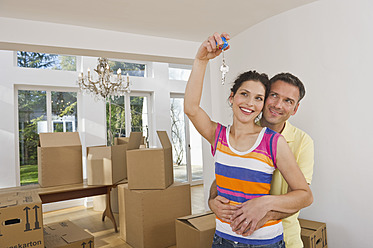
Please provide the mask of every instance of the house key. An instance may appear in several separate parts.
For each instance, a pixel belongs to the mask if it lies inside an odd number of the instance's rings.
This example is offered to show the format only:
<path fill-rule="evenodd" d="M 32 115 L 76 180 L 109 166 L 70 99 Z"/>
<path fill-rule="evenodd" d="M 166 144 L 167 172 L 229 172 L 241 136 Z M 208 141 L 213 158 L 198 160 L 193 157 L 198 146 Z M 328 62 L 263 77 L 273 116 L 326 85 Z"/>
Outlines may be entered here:
<path fill-rule="evenodd" d="M 220 70 L 222 73 L 222 85 L 224 85 L 226 77 L 226 75 L 229 71 L 229 66 L 225 64 L 227 63 L 225 63 L 224 50 L 222 53 L 223 57 L 222 64 L 220 68 Z"/>

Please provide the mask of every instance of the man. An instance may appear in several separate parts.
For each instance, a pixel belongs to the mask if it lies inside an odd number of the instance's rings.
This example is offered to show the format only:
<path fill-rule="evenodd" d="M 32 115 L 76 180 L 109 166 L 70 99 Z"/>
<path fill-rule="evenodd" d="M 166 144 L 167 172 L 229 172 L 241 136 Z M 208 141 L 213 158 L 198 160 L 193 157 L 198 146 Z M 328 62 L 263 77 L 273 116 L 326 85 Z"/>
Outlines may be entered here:
<path fill-rule="evenodd" d="M 313 141 L 310 136 L 301 130 L 291 125 L 287 120 L 298 111 L 300 100 L 305 96 L 305 88 L 301 81 L 296 77 L 289 73 L 280 73 L 271 78 L 266 99 L 262 118 L 258 124 L 269 128 L 282 134 L 285 138 L 296 159 L 299 166 L 306 179 L 307 183 L 310 184 L 312 179 L 314 159 L 314 148 Z M 251 235 L 253 231 L 262 226 L 269 220 L 277 220 L 282 219 L 284 230 L 284 239 L 287 248 L 299 248 L 303 247 L 300 235 L 300 226 L 297 219 L 300 212 L 289 214 L 270 211 L 264 218 L 250 224 L 244 221 L 248 215 L 253 213 L 248 206 L 244 206 L 240 207 L 229 205 L 229 200 L 221 196 L 217 196 L 216 181 L 211 186 L 209 204 L 211 210 L 221 219 L 231 223 L 232 228 L 236 233 L 244 235 Z M 284 194 L 290 191 L 286 182 L 277 169 L 273 175 L 271 187 L 271 194 L 275 195 Z"/>

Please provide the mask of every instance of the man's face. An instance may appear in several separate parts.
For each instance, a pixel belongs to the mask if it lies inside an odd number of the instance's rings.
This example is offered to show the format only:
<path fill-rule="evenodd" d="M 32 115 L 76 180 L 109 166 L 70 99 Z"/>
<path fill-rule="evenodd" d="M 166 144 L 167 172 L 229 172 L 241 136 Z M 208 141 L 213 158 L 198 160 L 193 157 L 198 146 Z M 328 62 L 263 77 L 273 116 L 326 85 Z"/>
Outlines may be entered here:
<path fill-rule="evenodd" d="M 269 94 L 265 102 L 265 105 L 263 111 L 263 117 L 266 121 L 272 125 L 276 125 L 284 123 L 290 116 L 295 114 L 299 105 L 298 101 L 299 99 L 299 89 L 295 86 L 280 80 L 279 80 L 272 84 Z"/>

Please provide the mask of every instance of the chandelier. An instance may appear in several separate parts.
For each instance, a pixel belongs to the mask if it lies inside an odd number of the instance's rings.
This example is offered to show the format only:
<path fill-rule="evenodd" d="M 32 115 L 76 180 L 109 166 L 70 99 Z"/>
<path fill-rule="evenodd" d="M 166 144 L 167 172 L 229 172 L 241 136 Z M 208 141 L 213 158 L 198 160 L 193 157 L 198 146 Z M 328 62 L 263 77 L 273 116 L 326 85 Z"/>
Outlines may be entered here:
<path fill-rule="evenodd" d="M 84 76 L 82 71 L 79 75 L 77 82 L 81 91 L 94 95 L 96 99 L 100 99 L 105 100 L 109 107 L 109 117 L 106 124 L 106 139 L 108 147 L 113 145 L 113 139 L 114 135 L 111 129 L 111 104 L 110 97 L 125 95 L 125 92 L 130 93 L 130 82 L 128 72 L 125 81 L 121 73 L 120 67 L 117 71 L 117 75 L 113 75 L 113 71 L 110 67 L 108 63 L 108 59 L 100 57 L 98 60 L 98 66 L 93 70 L 97 73 L 98 77 L 97 81 L 93 80 L 89 68 L 87 72 L 87 76 Z M 113 79 L 111 82 L 111 77 Z"/>
<path fill-rule="evenodd" d="M 97 73 L 98 77 L 97 81 L 92 79 L 90 70 L 89 68 L 87 72 L 87 76 L 84 76 L 82 71 L 79 75 L 77 83 L 81 91 L 92 94 L 99 98 L 106 100 L 111 96 L 118 96 L 123 95 L 127 92 L 130 93 L 130 84 L 128 72 L 125 80 L 121 73 L 120 67 L 117 71 L 117 75 L 114 75 L 113 72 L 108 63 L 108 59 L 100 57 L 98 60 L 98 66 L 93 70 Z M 113 78 L 113 80 L 110 79 Z"/>

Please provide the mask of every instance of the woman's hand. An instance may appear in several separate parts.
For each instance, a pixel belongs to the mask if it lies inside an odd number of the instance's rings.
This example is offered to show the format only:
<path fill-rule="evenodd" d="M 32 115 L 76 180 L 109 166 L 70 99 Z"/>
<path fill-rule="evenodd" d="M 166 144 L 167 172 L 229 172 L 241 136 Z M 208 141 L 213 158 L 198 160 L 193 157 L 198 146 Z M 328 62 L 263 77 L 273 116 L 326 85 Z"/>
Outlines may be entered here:
<path fill-rule="evenodd" d="M 246 236 L 250 235 L 257 229 L 258 224 L 262 225 L 261 220 L 265 217 L 267 213 L 270 209 L 266 208 L 268 196 L 264 196 L 249 200 L 242 204 L 237 206 L 240 208 L 232 215 L 231 219 L 231 223 L 230 225 L 233 231 L 240 235 Z"/>
<path fill-rule="evenodd" d="M 216 196 L 215 198 L 211 199 L 209 199 L 208 204 L 210 208 L 215 214 L 217 217 L 226 222 L 230 222 L 230 219 L 231 217 L 235 212 L 238 208 L 237 206 L 233 205 L 229 205 L 229 201 L 230 202 L 228 199 L 221 196 Z"/>
<path fill-rule="evenodd" d="M 203 60 L 209 60 L 214 58 L 220 55 L 222 51 L 220 48 L 224 43 L 221 37 L 226 37 L 224 38 L 228 41 L 231 37 L 225 32 L 220 35 L 219 33 L 215 33 L 202 43 L 197 53 L 196 58 L 196 59 Z M 229 49 L 230 48 L 229 44 L 228 46 L 225 50 Z"/>

